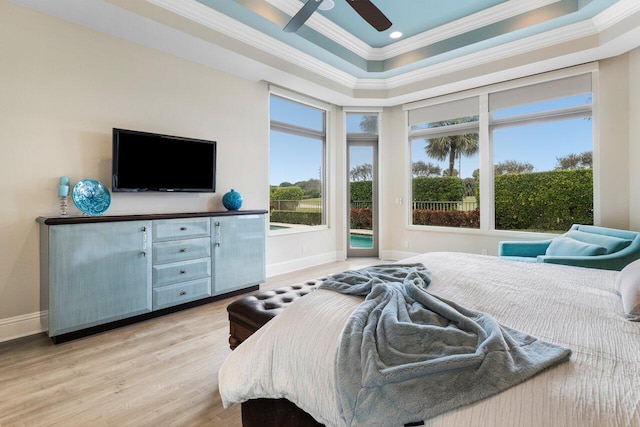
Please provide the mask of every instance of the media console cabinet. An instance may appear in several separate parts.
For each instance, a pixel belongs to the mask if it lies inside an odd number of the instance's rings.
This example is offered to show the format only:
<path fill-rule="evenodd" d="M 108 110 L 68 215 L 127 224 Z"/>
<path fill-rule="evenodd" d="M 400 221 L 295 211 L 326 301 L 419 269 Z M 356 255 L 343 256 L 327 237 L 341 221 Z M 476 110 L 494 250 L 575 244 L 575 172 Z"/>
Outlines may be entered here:
<path fill-rule="evenodd" d="M 83 216 L 37 218 L 40 228 L 40 259 L 41 309 L 48 312 L 48 335 L 57 343 L 246 292 L 257 290 L 265 280 L 265 258 L 266 210 L 91 217 Z"/>

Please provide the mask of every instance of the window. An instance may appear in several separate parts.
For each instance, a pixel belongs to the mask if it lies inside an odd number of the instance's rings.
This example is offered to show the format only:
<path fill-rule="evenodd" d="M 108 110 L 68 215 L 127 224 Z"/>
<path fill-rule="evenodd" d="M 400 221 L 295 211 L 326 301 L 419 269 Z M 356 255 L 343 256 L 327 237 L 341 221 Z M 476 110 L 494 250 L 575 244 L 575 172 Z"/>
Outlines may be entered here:
<path fill-rule="evenodd" d="M 298 102 L 272 93 L 270 99 L 270 230 L 309 229 L 310 226 L 326 225 L 325 214 L 325 157 L 326 135 L 326 110 Z"/>
<path fill-rule="evenodd" d="M 378 118 L 378 114 L 355 112 L 347 112 L 346 116 L 348 172 L 349 234 L 348 256 L 377 256 L 378 239 L 377 230 L 377 170 Z"/>
<path fill-rule="evenodd" d="M 451 103 L 437 105 L 409 112 L 411 163 L 411 187 L 412 195 L 411 224 L 471 228 L 480 228 L 480 212 L 478 195 L 479 175 L 479 154 L 480 148 L 479 131 L 478 98 L 474 97 Z"/>
<path fill-rule="evenodd" d="M 494 166 L 494 229 L 537 232 L 564 232 L 574 223 L 593 224 L 593 188 L 592 155 L 593 146 L 591 112 L 591 75 L 587 74 L 504 91 L 489 95 L 489 104 Z"/>
<path fill-rule="evenodd" d="M 411 224 L 537 232 L 564 232 L 574 223 L 593 224 L 593 158 L 591 72 L 544 82 L 502 90 L 477 90 L 478 96 L 408 110 L 409 141 L 411 154 L 412 188 Z M 480 158 L 484 158 L 488 170 L 480 170 Z"/>

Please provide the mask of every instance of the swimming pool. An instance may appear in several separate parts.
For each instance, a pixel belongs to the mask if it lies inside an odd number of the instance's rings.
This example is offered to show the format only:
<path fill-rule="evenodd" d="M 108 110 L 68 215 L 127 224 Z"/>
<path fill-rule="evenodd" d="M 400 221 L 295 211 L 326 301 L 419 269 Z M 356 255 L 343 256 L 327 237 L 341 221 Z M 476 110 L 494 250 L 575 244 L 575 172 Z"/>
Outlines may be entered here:
<path fill-rule="evenodd" d="M 373 239 L 372 235 L 361 234 L 355 233 L 350 233 L 350 247 L 355 248 L 373 248 Z M 278 230 L 290 228 L 290 227 L 275 225 L 270 225 L 270 230 Z"/>
<path fill-rule="evenodd" d="M 270 225 L 270 230 L 277 230 L 290 228 L 290 227 L 274 225 Z"/>
<path fill-rule="evenodd" d="M 350 233 L 350 246 L 353 248 L 373 248 L 373 239 L 372 235 L 359 234 L 355 233 Z"/>

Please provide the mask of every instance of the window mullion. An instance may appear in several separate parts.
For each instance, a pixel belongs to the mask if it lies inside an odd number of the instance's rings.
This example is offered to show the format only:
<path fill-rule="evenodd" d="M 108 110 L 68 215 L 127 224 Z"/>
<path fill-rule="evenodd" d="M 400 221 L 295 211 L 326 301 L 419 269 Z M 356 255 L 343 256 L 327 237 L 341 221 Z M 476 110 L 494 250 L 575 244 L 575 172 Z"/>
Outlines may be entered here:
<path fill-rule="evenodd" d="M 491 125 L 495 127 L 512 126 L 520 126 L 552 121 L 567 120 L 575 118 L 582 118 L 591 117 L 592 108 L 590 103 L 587 105 L 583 105 L 553 110 L 548 110 L 540 112 L 495 119 L 491 119 Z"/>
<path fill-rule="evenodd" d="M 423 138 L 427 139 L 453 135 L 460 135 L 477 131 L 478 127 L 478 121 L 472 121 L 474 122 L 463 123 L 452 125 L 422 129 L 409 131 L 410 139 L 418 139 Z"/>
<path fill-rule="evenodd" d="M 479 95 L 479 155 L 480 169 L 479 173 L 480 181 L 479 185 L 480 199 L 480 230 L 490 230 L 494 229 L 495 208 L 493 200 L 494 194 L 493 157 L 493 142 L 491 138 L 489 123 L 489 107 L 488 94 Z"/>
<path fill-rule="evenodd" d="M 271 130 L 280 132 L 284 133 L 293 134 L 299 136 L 313 138 L 318 139 L 322 139 L 325 137 L 325 133 L 321 131 L 318 131 L 294 125 L 276 121 L 272 120 L 270 123 Z"/>

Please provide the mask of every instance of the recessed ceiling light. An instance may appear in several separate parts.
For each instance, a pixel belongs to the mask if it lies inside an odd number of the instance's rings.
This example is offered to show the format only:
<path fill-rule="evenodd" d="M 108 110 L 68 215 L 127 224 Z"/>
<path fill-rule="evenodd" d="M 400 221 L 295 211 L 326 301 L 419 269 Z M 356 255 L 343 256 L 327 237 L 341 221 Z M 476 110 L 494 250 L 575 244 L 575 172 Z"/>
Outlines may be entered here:
<path fill-rule="evenodd" d="M 324 0 L 318 7 L 319 10 L 324 10 L 322 11 L 330 10 L 334 8 L 335 4 L 333 0 Z"/>
<path fill-rule="evenodd" d="M 403 33 L 399 31 L 395 31 L 389 34 L 389 36 L 390 38 L 395 39 L 399 38 L 403 36 Z"/>

